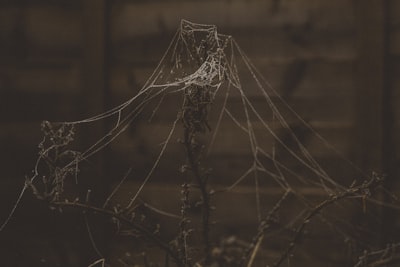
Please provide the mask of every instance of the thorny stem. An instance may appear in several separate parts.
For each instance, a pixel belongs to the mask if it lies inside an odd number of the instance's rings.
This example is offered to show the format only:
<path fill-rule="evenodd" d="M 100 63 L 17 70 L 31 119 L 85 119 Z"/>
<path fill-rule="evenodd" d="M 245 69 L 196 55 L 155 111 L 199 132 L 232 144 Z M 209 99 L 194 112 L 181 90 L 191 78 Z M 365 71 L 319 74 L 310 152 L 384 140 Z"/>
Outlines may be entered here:
<path fill-rule="evenodd" d="M 275 221 L 274 217 L 280 208 L 283 202 L 288 196 L 291 191 L 292 190 L 287 190 L 283 196 L 282 197 L 275 205 L 268 214 L 265 219 L 262 220 L 259 225 L 257 234 L 254 237 L 251 243 L 243 254 L 241 261 L 241 266 L 250 256 L 250 260 L 248 262 L 247 266 L 251 266 L 257 251 L 266 231 L 271 227 L 271 225 L 275 223 Z"/>
<path fill-rule="evenodd" d="M 392 256 L 385 259 L 380 259 L 366 265 L 367 267 L 371 267 L 388 266 L 388 264 L 392 264 L 399 263 L 400 261 L 400 256 L 396 255 L 397 256 Z"/>
<path fill-rule="evenodd" d="M 203 178 L 199 169 L 198 153 L 194 149 L 195 138 L 195 134 L 193 130 L 185 126 L 184 133 L 184 142 L 186 149 L 189 165 L 199 187 L 201 193 L 202 215 L 202 232 L 205 257 L 204 263 L 209 264 L 211 256 L 210 255 L 209 230 L 210 204 L 210 196 L 207 190 L 207 181 Z"/>
<path fill-rule="evenodd" d="M 182 267 L 186 266 L 182 262 L 178 255 L 172 250 L 169 245 L 160 239 L 153 233 L 149 231 L 140 225 L 133 222 L 129 219 L 120 214 L 110 210 L 77 202 L 51 202 L 50 205 L 54 207 L 69 207 L 74 208 L 85 211 L 89 211 L 95 213 L 106 215 L 110 217 L 114 218 L 128 225 L 137 231 L 157 245 L 158 247 L 162 249 L 176 262 L 177 266 Z"/>
<path fill-rule="evenodd" d="M 190 194 L 188 182 L 187 184 L 185 181 L 182 185 L 181 193 L 182 195 L 181 219 L 179 226 L 180 226 L 180 233 L 178 237 L 179 246 L 180 246 L 178 251 L 183 262 L 185 266 L 190 266 L 190 261 L 188 253 L 187 244 L 187 238 L 189 234 L 189 230 L 187 228 L 188 221 L 189 221 L 187 217 L 187 211 L 190 205 L 189 202 L 189 192 Z"/>
<path fill-rule="evenodd" d="M 400 247 L 400 243 L 399 243 L 388 245 L 385 249 L 369 252 L 365 251 L 363 255 L 359 257 L 359 258 L 358 262 L 353 266 L 355 267 L 372 267 L 385 266 L 388 264 L 392 264 L 400 261 L 400 256 L 399 256 L 395 254 L 396 250 L 396 248 Z M 375 259 L 376 260 L 371 260 L 367 259 L 370 257 Z M 379 259 L 376 259 L 378 257 L 379 255 Z"/>
<path fill-rule="evenodd" d="M 312 219 L 317 215 L 324 209 L 329 206 L 343 199 L 354 197 L 359 197 L 364 198 L 369 194 L 369 190 L 376 185 L 381 182 L 381 178 L 374 175 L 370 180 L 365 182 L 359 186 L 350 188 L 342 192 L 332 195 L 327 199 L 320 203 L 311 210 L 309 211 L 308 215 L 304 218 L 302 223 L 296 230 L 293 238 L 289 245 L 277 261 L 273 266 L 276 267 L 280 266 L 283 262 L 289 255 L 292 251 L 299 240 L 306 226 L 310 221 Z"/>

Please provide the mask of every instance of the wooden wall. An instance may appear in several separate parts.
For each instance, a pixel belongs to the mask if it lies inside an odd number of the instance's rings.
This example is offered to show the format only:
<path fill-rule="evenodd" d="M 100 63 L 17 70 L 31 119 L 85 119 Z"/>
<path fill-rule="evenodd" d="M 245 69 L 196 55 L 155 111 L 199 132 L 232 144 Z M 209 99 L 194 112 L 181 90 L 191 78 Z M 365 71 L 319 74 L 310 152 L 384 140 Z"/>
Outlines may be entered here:
<path fill-rule="evenodd" d="M 64 0 L 14 1 L 0 0 L 0 96 L 1 104 L 0 123 L 1 165 L 0 188 L 0 222 L 4 219 L 33 165 L 41 138 L 40 123 L 43 119 L 57 121 L 78 120 L 120 103 L 136 94 L 157 64 L 182 19 L 217 25 L 220 32 L 232 35 L 260 71 L 292 106 L 305 119 L 346 157 L 354 161 L 367 171 L 384 172 L 388 174 L 388 185 L 395 187 L 398 173 L 400 144 L 397 139 L 400 129 L 400 94 L 397 89 L 400 84 L 400 3 L 394 0 L 352 0 L 323 1 L 257 0 L 180 1 L 90 0 Z M 142 128 L 125 137 L 127 142 L 106 151 L 103 160 L 113 159 L 104 172 L 121 174 L 126 171 L 112 169 L 128 166 L 131 162 L 125 158 L 138 160 L 138 166 L 149 166 L 142 154 L 150 149 L 140 144 L 153 141 Z M 34 212 L 25 217 L 21 211 L 16 219 L 12 220 L 7 240 L 10 244 L 8 259 L 17 261 L 20 254 L 34 262 L 41 258 L 26 254 L 26 246 L 12 237 L 26 224 L 23 220 L 35 218 Z M 64 255 L 66 262 L 76 266 L 84 264 L 78 255 Z M 161 119 L 156 121 L 160 134 L 168 129 L 169 123 Z M 100 126 L 84 137 L 90 139 L 104 130 Z M 232 149 L 232 154 L 237 155 L 236 162 L 241 162 L 245 156 Z M 35 236 L 26 231 L 33 245 Z M 320 157 L 329 159 L 330 153 Z M 395 215 L 387 214 L 389 220 Z M 111 182 L 101 181 L 107 186 Z"/>

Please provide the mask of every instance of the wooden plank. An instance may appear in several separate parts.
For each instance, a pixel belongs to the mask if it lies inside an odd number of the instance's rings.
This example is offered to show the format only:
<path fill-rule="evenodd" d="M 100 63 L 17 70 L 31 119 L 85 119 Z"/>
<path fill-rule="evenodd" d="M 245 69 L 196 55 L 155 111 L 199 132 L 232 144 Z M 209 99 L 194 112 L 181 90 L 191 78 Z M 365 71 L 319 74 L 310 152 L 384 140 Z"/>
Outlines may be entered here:
<path fill-rule="evenodd" d="M 20 8 L 14 7 L 7 7 L 9 8 L 2 7 L 4 8 L 0 8 L 0 35 L 3 39 L 6 35 L 10 35 L 17 26 L 18 28 L 18 23 L 20 23 L 21 13 L 22 13 Z"/>
<path fill-rule="evenodd" d="M 356 1 L 356 15 L 358 23 L 358 37 L 359 55 L 357 67 L 357 91 L 358 96 L 356 106 L 356 136 L 357 140 L 355 149 L 361 168 L 369 172 L 374 171 L 380 173 L 387 173 L 384 186 L 391 189 L 396 182 L 397 175 L 395 175 L 392 156 L 394 147 L 393 142 L 390 105 L 391 105 L 391 98 L 389 89 L 387 76 L 389 47 L 388 38 L 389 31 L 388 26 L 388 1 L 370 0 L 368 1 Z M 380 240 L 382 246 L 388 242 L 398 239 L 398 237 L 393 236 L 392 230 L 396 225 L 396 212 L 386 210 L 381 207 L 379 216 L 381 217 L 382 223 L 379 230 Z M 382 194 L 378 197 L 385 201 L 389 198 L 386 194 Z"/>
<path fill-rule="evenodd" d="M 0 131 L 0 142 L 4 144 L 11 143 L 19 143 L 22 147 L 28 145 L 37 146 L 33 144 L 38 144 L 41 140 L 42 134 L 40 129 L 40 125 L 41 121 L 40 120 L 34 121 L 33 120 L 28 122 L 18 122 L 14 121 L 8 122 L 3 122 L 2 125 L 3 129 L 7 129 L 7 131 Z"/>
<path fill-rule="evenodd" d="M 395 62 L 397 61 L 400 54 L 400 27 L 398 26 L 395 27 L 392 27 L 391 29 L 389 41 L 390 42 L 389 47 L 389 53 L 395 57 L 396 57 L 396 60 L 393 61 Z"/>
<path fill-rule="evenodd" d="M 84 5 L 84 16 L 83 26 L 85 34 L 84 43 L 84 63 L 83 67 L 84 89 L 82 92 L 83 110 L 83 114 L 95 114 L 103 112 L 105 107 L 105 96 L 108 84 L 106 54 L 106 23 L 105 19 L 106 13 L 106 5 L 104 0 L 99 1 L 95 0 L 85 0 Z M 103 131 L 104 130 L 98 129 L 93 132 L 94 138 L 102 135 Z"/>
<path fill-rule="evenodd" d="M 53 63 L 64 57 L 64 61 L 71 62 L 71 58 L 76 58 L 79 54 L 82 42 L 81 19 L 79 10 L 72 10 L 59 7 L 45 7 L 36 6 L 27 8 L 14 7 L 0 8 L 0 55 L 2 58 L 0 65 L 6 65 L 6 66 L 30 63 L 36 64 L 41 58 L 52 59 Z"/>
<path fill-rule="evenodd" d="M 82 4 L 82 0 L 56 0 L 58 1 L 51 0 L 47 0 L 25 1 L 3 0 L 0 1 L 0 6 L 3 10 L 3 8 L 8 8 L 19 7 L 23 4 L 26 8 L 31 6 L 36 7 L 44 6 L 42 7 L 47 7 L 51 6 L 60 7 L 68 9 L 77 9 L 81 8 Z"/>
<path fill-rule="evenodd" d="M 11 90 L 0 92 L 0 97 L 4 101 L 0 108 L 1 110 L 0 121 L 7 123 L 15 121 L 16 122 L 24 122 L 45 120 L 58 121 L 75 120 L 79 111 L 74 103 L 77 103 L 78 95 L 69 93 L 39 93 L 19 92 Z"/>
<path fill-rule="evenodd" d="M 385 1 L 374 0 L 368 1 L 356 1 L 356 11 L 358 34 L 357 33 L 359 53 L 357 63 L 356 82 L 357 86 L 356 111 L 357 112 L 355 124 L 356 128 L 356 145 L 355 150 L 359 158 L 360 166 L 366 170 L 382 171 L 384 169 L 384 159 L 383 150 L 386 142 L 385 137 L 386 131 L 383 118 L 384 114 L 384 98 L 387 88 L 385 72 L 387 59 L 386 26 L 386 16 Z"/>
<path fill-rule="evenodd" d="M 155 33 L 166 30 L 173 31 L 177 28 L 181 19 L 187 19 L 198 23 L 213 24 L 218 25 L 221 29 L 229 27 L 242 28 L 251 28 L 263 26 L 284 27 L 301 27 L 311 22 L 317 28 L 322 29 L 333 28 L 348 29 L 352 27 L 354 19 L 350 3 L 344 0 L 332 2 L 307 0 L 302 2 L 290 1 L 284 1 L 278 4 L 279 8 L 274 8 L 273 1 L 253 1 L 249 2 L 241 1 L 187 1 L 183 2 L 179 1 L 158 2 L 144 3 L 145 2 L 135 3 L 130 2 L 124 3 L 118 3 L 114 5 L 113 16 L 113 32 L 114 38 L 118 39 L 122 35 L 134 35 L 146 33 Z M 337 20 L 337 14 L 341 14 L 341 19 Z"/>
<path fill-rule="evenodd" d="M 83 30 L 84 34 L 83 51 L 83 89 L 81 93 L 80 110 L 82 117 L 90 117 L 104 112 L 106 105 L 106 96 L 108 92 L 107 45 L 107 8 L 105 0 L 85 0 L 83 3 Z M 105 150 L 101 150 L 91 159 L 93 163 L 93 167 L 91 168 L 92 174 L 85 182 L 84 187 L 90 188 L 93 192 L 97 192 L 97 197 L 104 196 L 107 189 L 107 182 L 103 179 L 98 179 L 97 175 L 99 176 L 106 171 Z M 105 119 L 90 125 L 81 134 L 81 146 L 87 147 L 94 143 L 105 135 Z"/>
<path fill-rule="evenodd" d="M 2 150 L 0 155 L 2 172 L 1 189 L 2 195 L 7 194 L 8 198 L 2 198 L 8 202 L 14 201 L 17 193 L 22 188 L 25 175 L 30 175 L 35 163 L 38 151 L 38 147 L 37 146 L 42 139 L 42 134 L 40 128 L 40 121 L 20 122 L 14 120 L 10 122 L 2 122 L 0 133 L 0 142 Z M 6 210 L 4 208 L 1 217 L 5 216 Z"/>
<path fill-rule="evenodd" d="M 56 46 L 67 47 L 77 47 L 81 45 L 83 33 L 81 25 L 82 23 L 81 13 L 75 10 L 67 9 L 60 7 L 32 7 L 24 9 L 26 10 L 24 15 L 27 41 L 33 46 L 43 46 L 52 47 Z"/>
<path fill-rule="evenodd" d="M 390 56 L 388 61 L 389 63 L 388 74 L 390 81 L 389 88 L 386 96 L 387 106 L 385 109 L 384 120 L 386 125 L 387 133 L 385 138 L 389 139 L 385 142 L 392 147 L 387 146 L 384 150 L 387 170 L 391 178 L 386 186 L 394 192 L 400 192 L 400 184 L 397 180 L 399 174 L 400 144 L 398 137 L 400 133 L 400 109 L 398 103 L 400 103 L 400 94 L 398 89 L 400 84 L 399 76 L 400 72 L 400 21 L 399 17 L 400 11 L 400 5 L 399 1 L 388 0 L 388 8 L 390 28 L 389 38 L 389 52 Z M 398 218 L 397 213 L 393 211 L 385 214 L 386 224 L 383 226 L 389 229 L 394 226 L 398 226 Z M 385 231 L 386 235 L 390 240 L 399 239 L 398 235 L 392 237 L 390 231 Z"/>
<path fill-rule="evenodd" d="M 387 6 L 391 8 L 388 8 L 388 10 L 389 24 L 391 29 L 398 29 L 398 28 L 400 25 L 400 20 L 399 16 L 400 12 L 400 2 L 396 0 L 387 0 Z"/>
<path fill-rule="evenodd" d="M 105 110 L 108 91 L 108 48 L 107 44 L 108 36 L 108 8 L 106 0 L 84 0 L 82 4 L 82 30 L 84 34 L 83 41 L 83 89 L 81 94 L 80 113 L 84 117 L 89 117 L 101 113 Z M 80 180 L 80 186 L 79 190 L 91 190 L 91 201 L 96 204 L 103 202 L 108 190 L 108 182 L 105 178 L 107 171 L 106 150 L 103 149 L 90 158 L 91 164 L 89 173 L 84 179 Z M 88 147 L 106 134 L 104 129 L 107 121 L 103 120 L 93 124 L 80 134 L 80 145 L 84 147 Z M 99 251 L 104 251 L 107 243 L 105 234 L 99 234 L 96 241 Z M 98 231 L 104 233 L 106 228 L 105 222 L 100 222 L 92 227 L 94 233 Z M 84 259 L 88 258 L 87 252 L 81 251 L 80 257 Z"/>
<path fill-rule="evenodd" d="M 309 60 L 316 59 L 321 59 L 330 62 L 353 59 L 356 52 L 353 38 L 354 34 L 352 30 L 311 30 L 307 31 L 299 30 L 294 30 L 294 32 L 286 31 L 280 28 L 272 29 L 247 29 L 246 31 L 236 30 L 233 29 L 231 33 L 244 52 L 250 55 L 261 55 L 272 61 L 281 61 L 299 59 Z M 296 39 L 296 35 L 300 35 L 302 39 Z"/>
<path fill-rule="evenodd" d="M 0 77 L 0 90 L 6 91 L 25 92 L 29 94 L 38 93 L 40 94 L 45 93 L 77 94 L 81 89 L 81 69 L 76 66 L 69 67 L 61 66 L 46 67 L 36 66 L 23 66 L 7 67 L 0 67 L 0 71 L 2 74 Z"/>
<path fill-rule="evenodd" d="M 244 31 L 237 29 L 233 29 L 229 32 L 219 31 L 223 33 L 230 33 L 239 45 L 248 56 L 257 58 L 257 60 L 276 63 L 286 62 L 300 59 L 309 60 L 315 59 L 324 60 L 328 62 L 343 61 L 354 59 L 356 53 L 354 41 L 354 33 L 346 31 L 332 32 L 321 31 L 299 32 L 305 38 L 304 43 L 291 39 L 291 33 L 278 28 L 272 29 L 247 29 Z M 159 60 L 171 41 L 174 31 L 170 31 L 163 33 L 158 33 L 142 35 L 131 35 L 125 34 L 118 39 L 113 38 L 114 61 L 124 64 L 132 64 L 137 63 L 143 65 L 143 62 L 152 62 L 153 65 Z"/>

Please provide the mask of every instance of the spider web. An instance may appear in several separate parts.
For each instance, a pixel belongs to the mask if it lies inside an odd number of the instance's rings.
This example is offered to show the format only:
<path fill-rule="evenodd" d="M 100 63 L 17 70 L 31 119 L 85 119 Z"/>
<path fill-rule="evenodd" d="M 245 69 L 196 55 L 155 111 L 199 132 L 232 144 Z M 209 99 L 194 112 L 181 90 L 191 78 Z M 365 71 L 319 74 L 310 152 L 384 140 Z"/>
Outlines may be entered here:
<path fill-rule="evenodd" d="M 237 43 L 231 36 L 218 33 L 216 26 L 200 24 L 182 20 L 181 24 L 156 68 L 137 94 L 123 103 L 101 114 L 82 120 L 70 122 L 42 122 L 43 139 L 39 146 L 40 151 L 32 176 L 27 178 L 27 182 L 19 197 L 18 203 L 29 185 L 43 183 L 41 190 L 47 190 L 47 195 L 53 200 L 61 199 L 66 194 L 65 183 L 72 181 L 77 184 L 84 178 L 81 169 L 94 155 L 125 135 L 129 135 L 128 129 L 157 124 L 152 121 L 160 117 L 170 122 L 166 136 L 153 137 L 159 144 L 152 163 L 146 162 L 147 169 L 141 177 L 136 178 L 136 186 L 125 205 L 128 210 L 141 201 L 142 194 L 152 181 L 163 181 L 166 177 L 160 169 L 164 166 L 162 162 L 174 159 L 179 151 L 179 144 L 175 140 L 181 138 L 184 127 L 195 130 L 202 147 L 202 164 L 212 168 L 209 181 L 217 208 L 214 215 L 223 225 L 224 219 L 216 215 L 230 205 L 226 199 L 230 200 L 229 194 L 246 193 L 246 187 L 253 196 L 250 209 L 255 215 L 251 218 L 257 227 L 274 210 L 273 216 L 280 216 L 272 228 L 257 240 L 279 240 L 276 250 L 283 250 L 296 228 L 303 226 L 308 211 L 322 200 L 346 191 L 352 186 L 370 178 L 338 153 L 335 149 L 289 106 L 259 72 Z M 365 195 L 361 193 L 353 199 L 347 199 L 323 212 L 312 223 L 312 229 L 323 229 L 347 244 L 354 242 L 360 244 L 362 248 L 374 248 L 379 231 L 366 240 L 363 235 L 365 224 L 357 225 L 335 215 L 352 212 L 365 213 L 365 203 L 359 199 Z M 110 126 L 105 135 L 83 149 L 74 140 L 80 129 L 106 120 Z M 146 206 L 161 215 L 178 217 L 164 207 L 155 205 L 149 200 Z M 107 206 L 117 193 L 124 190 L 127 174 L 103 204 Z M 246 155 L 236 169 L 229 161 L 235 153 Z M 313 156 L 314 152 L 322 157 L 329 155 L 329 162 L 321 163 Z M 50 164 L 55 176 L 45 178 L 49 170 L 42 166 Z M 378 220 L 375 211 L 368 212 L 368 221 Z M 48 157 L 57 154 L 57 162 L 45 162 Z M 175 171 L 186 162 L 176 162 Z M 16 204 L 8 219 L 1 228 L 5 226 L 17 206 Z M 229 166 L 235 170 L 224 175 Z M 51 189 L 44 189 L 46 184 L 51 184 Z"/>

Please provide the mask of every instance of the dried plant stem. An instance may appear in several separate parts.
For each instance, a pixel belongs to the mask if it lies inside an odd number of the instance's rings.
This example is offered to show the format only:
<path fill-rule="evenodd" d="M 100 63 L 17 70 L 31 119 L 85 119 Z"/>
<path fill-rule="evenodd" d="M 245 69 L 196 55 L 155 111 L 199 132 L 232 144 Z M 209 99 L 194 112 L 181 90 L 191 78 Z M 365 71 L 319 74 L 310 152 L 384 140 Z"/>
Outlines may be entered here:
<path fill-rule="evenodd" d="M 184 144 L 186 148 L 187 156 L 189 165 L 191 170 L 200 190 L 201 195 L 202 215 L 202 235 L 204 250 L 204 263 L 209 264 L 211 259 L 210 252 L 209 227 L 210 209 L 210 195 L 207 190 L 207 181 L 202 175 L 199 168 L 199 156 L 197 151 L 196 153 L 194 146 L 196 146 L 195 139 L 195 132 L 191 128 L 185 127 L 184 134 Z"/>
<path fill-rule="evenodd" d="M 292 240 L 286 249 L 281 255 L 279 259 L 277 260 L 273 266 L 276 267 L 280 266 L 283 262 L 289 255 L 292 251 L 299 240 L 307 224 L 317 215 L 324 209 L 333 204 L 343 199 L 357 197 L 361 198 L 365 198 L 369 193 L 371 188 L 375 187 L 379 183 L 381 182 L 381 178 L 374 175 L 370 180 L 365 182 L 359 186 L 350 188 L 346 190 L 336 194 L 331 195 L 330 197 L 317 205 L 311 210 L 309 212 L 301 224 L 296 230 L 294 236 Z"/>
<path fill-rule="evenodd" d="M 390 264 L 394 266 L 393 264 L 397 263 L 397 265 L 400 261 L 400 257 L 399 255 L 395 255 L 384 259 L 379 259 L 373 262 L 369 263 L 366 265 L 364 266 L 371 267 L 378 267 L 383 266 L 381 267 L 388 266 L 389 263 Z"/>
<path fill-rule="evenodd" d="M 108 216 L 115 219 L 128 225 L 137 231 L 150 240 L 160 248 L 166 252 L 176 263 L 180 267 L 185 267 L 178 255 L 171 249 L 169 245 L 160 239 L 153 233 L 149 231 L 140 225 L 132 221 L 121 214 L 110 210 L 94 206 L 87 204 L 76 202 L 51 202 L 50 205 L 54 207 L 59 208 L 68 207 L 100 214 Z"/>
<path fill-rule="evenodd" d="M 88 267 L 94 267 L 101 263 L 101 267 L 104 267 L 105 265 L 105 260 L 106 259 L 102 258 L 100 259 L 99 259 L 89 265 Z"/>
<path fill-rule="evenodd" d="M 353 266 L 356 267 L 374 267 L 390 265 L 395 263 L 400 262 L 400 257 L 396 251 L 397 248 L 400 247 L 400 243 L 395 243 L 397 244 L 391 244 L 389 245 L 384 249 L 379 250 L 370 252 L 365 251 L 363 255 L 359 257 L 358 262 Z"/>
<path fill-rule="evenodd" d="M 290 192 L 292 192 L 289 188 L 282 197 L 278 201 L 271 210 L 266 217 L 261 221 L 259 225 L 257 234 L 254 236 L 252 241 L 245 252 L 243 254 L 241 261 L 241 265 L 243 265 L 245 261 L 249 258 L 247 265 L 248 267 L 251 266 L 256 256 L 263 239 L 264 239 L 265 232 L 267 231 L 274 222 L 274 218 L 273 218 L 281 207 L 282 204 L 284 200 L 288 197 Z"/>
<path fill-rule="evenodd" d="M 258 251 L 261 244 L 263 240 L 264 237 L 263 233 L 258 239 L 258 240 L 252 251 L 250 258 L 247 264 L 247 267 L 251 267 L 252 266 Z"/>
<path fill-rule="evenodd" d="M 187 240 L 189 233 L 189 231 L 187 227 L 189 220 L 187 217 L 187 210 L 189 209 L 190 205 L 189 200 L 189 196 L 190 192 L 188 183 L 184 182 L 182 185 L 181 193 L 182 197 L 181 216 L 181 220 L 179 225 L 180 227 L 180 232 L 178 237 L 179 247 L 178 251 L 183 262 L 185 266 L 191 266 L 190 261 L 188 253 Z"/>

